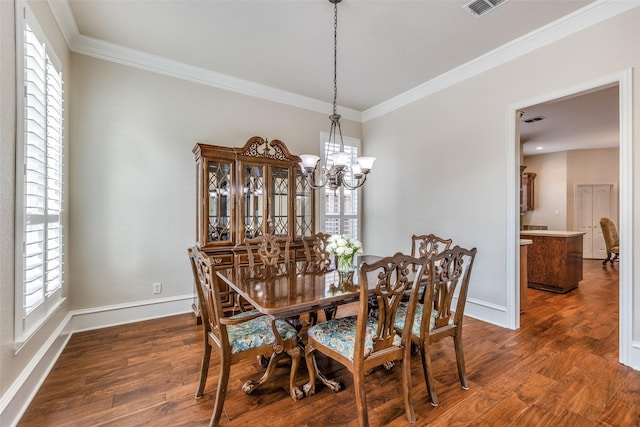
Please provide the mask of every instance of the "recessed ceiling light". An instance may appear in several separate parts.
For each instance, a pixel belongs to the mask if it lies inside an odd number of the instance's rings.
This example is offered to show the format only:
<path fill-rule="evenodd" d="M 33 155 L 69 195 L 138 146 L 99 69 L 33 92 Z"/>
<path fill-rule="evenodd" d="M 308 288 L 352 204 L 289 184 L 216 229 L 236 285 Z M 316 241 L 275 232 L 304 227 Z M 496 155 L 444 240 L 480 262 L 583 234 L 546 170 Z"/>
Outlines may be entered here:
<path fill-rule="evenodd" d="M 543 146 L 540 146 L 536 147 L 536 150 L 542 150 L 543 148 Z"/>

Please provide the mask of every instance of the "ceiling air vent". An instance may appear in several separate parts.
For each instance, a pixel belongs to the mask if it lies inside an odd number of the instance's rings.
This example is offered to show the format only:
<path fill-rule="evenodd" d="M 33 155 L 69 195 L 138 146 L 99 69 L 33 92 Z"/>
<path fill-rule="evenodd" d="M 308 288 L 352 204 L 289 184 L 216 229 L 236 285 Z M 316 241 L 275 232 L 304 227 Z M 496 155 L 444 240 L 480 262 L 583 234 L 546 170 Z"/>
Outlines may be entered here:
<path fill-rule="evenodd" d="M 498 6 L 507 0 L 473 0 L 464 6 L 469 12 L 476 16 L 482 15 L 494 9 Z"/>
<path fill-rule="evenodd" d="M 538 116 L 529 119 L 523 120 L 523 122 L 528 123 L 532 123 L 543 120 L 546 118 L 543 116 Z"/>

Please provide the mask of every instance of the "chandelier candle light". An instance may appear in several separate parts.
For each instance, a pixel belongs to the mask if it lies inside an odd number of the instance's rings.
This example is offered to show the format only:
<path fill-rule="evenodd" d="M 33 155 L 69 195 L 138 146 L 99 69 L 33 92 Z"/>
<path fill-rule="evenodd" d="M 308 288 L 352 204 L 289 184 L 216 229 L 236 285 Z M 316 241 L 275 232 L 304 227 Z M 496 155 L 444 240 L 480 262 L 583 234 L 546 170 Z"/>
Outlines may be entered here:
<path fill-rule="evenodd" d="M 350 155 L 345 152 L 340 123 L 341 116 L 336 113 L 337 97 L 337 4 L 343 0 L 328 0 L 334 4 L 334 81 L 333 114 L 329 116 L 331 123 L 329 135 L 329 147 L 336 147 L 336 131 L 340 136 L 340 151 L 329 154 L 321 166 L 322 176 L 319 182 L 314 182 L 314 176 L 317 169 L 320 157 L 312 154 L 306 154 L 300 155 L 300 165 L 304 175 L 310 186 L 315 189 L 321 188 L 328 184 L 330 189 L 335 190 L 341 186 L 350 189 L 356 189 L 364 184 L 367 175 L 371 170 L 376 157 L 359 157 L 356 164 L 350 164 Z M 344 179 L 350 173 L 352 177 L 351 183 Z"/>
<path fill-rule="evenodd" d="M 337 270 L 344 272 L 353 272 L 354 268 L 353 259 L 356 253 L 362 253 L 362 243 L 358 240 L 347 235 L 336 235 L 338 234 L 328 237 L 326 249 L 329 253 L 336 255 L 338 261 Z"/>

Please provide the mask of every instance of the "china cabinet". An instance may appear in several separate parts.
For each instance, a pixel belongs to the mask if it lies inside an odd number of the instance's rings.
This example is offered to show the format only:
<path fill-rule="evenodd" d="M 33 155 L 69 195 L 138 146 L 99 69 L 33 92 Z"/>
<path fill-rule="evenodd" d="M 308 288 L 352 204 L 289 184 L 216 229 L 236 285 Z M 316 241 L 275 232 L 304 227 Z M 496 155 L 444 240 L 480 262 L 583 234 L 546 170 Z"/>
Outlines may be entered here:
<path fill-rule="evenodd" d="M 291 237 L 291 260 L 304 257 L 302 238 L 314 233 L 314 196 L 298 165 L 299 157 L 290 153 L 285 144 L 279 140 L 269 140 L 256 136 L 251 138 L 241 147 L 232 148 L 198 143 L 193 149 L 196 161 L 197 191 L 197 245 L 221 267 L 245 265 L 248 261 L 244 239 L 269 234 Z"/>

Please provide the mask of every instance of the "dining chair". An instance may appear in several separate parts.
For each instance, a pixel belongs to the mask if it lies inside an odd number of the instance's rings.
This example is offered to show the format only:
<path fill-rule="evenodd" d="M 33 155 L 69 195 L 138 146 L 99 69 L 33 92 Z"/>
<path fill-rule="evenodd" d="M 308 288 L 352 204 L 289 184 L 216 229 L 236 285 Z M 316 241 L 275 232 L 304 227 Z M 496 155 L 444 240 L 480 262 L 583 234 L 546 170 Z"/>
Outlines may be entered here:
<path fill-rule="evenodd" d="M 221 364 L 213 412 L 209 426 L 217 426 L 221 416 L 228 384 L 231 366 L 242 360 L 263 356 L 271 356 L 264 375 L 257 381 L 249 380 L 242 386 L 242 390 L 248 394 L 264 383 L 272 374 L 279 359 L 287 353 L 292 359 L 289 388 L 292 396 L 297 401 L 303 396 L 302 391 L 295 384 L 297 370 L 301 353 L 297 343 L 297 330 L 283 320 L 275 320 L 254 310 L 227 317 L 223 310 L 218 282 L 213 263 L 210 258 L 196 247 L 187 249 L 196 281 L 196 287 L 200 289 L 198 293 L 203 327 L 203 352 L 199 380 L 195 396 L 197 399 L 202 397 L 208 374 L 212 349 L 216 351 Z"/>
<path fill-rule="evenodd" d="M 291 239 L 287 237 L 267 234 L 253 238 L 249 238 L 245 239 L 245 243 L 247 251 L 249 267 L 253 268 L 257 263 L 257 259 L 262 265 L 270 267 L 283 266 L 288 267 L 290 260 L 290 247 Z"/>
<path fill-rule="evenodd" d="M 305 259 L 310 270 L 320 272 L 328 270 L 331 265 L 331 253 L 327 251 L 328 240 L 331 235 L 321 232 L 319 232 L 308 236 L 304 236 L 302 239 L 304 247 Z"/>
<path fill-rule="evenodd" d="M 331 268 L 331 253 L 327 251 L 328 240 L 331 235 L 323 232 L 319 232 L 308 236 L 304 236 L 302 239 L 304 247 L 305 261 L 304 273 L 320 273 L 325 272 Z M 337 311 L 337 307 L 333 307 L 324 309 L 325 319 L 328 320 L 336 316 Z M 317 323 L 317 311 L 309 312 L 309 324 L 313 325 Z"/>
<path fill-rule="evenodd" d="M 602 262 L 605 266 L 608 261 L 613 265 L 616 260 L 618 259 L 620 250 L 619 249 L 619 236 L 615 225 L 612 220 L 606 217 L 602 217 L 599 222 L 601 227 L 607 253 L 607 258 Z"/>
<path fill-rule="evenodd" d="M 453 248 L 427 257 L 428 261 L 425 272 L 427 278 L 424 302 L 418 302 L 415 307 L 408 303 L 402 302 L 398 310 L 398 314 L 395 320 L 395 326 L 398 331 L 405 331 L 408 320 L 412 325 L 411 332 L 411 341 L 419 349 L 421 356 L 424 376 L 429 397 L 433 406 L 438 406 L 438 398 L 434 387 L 433 374 L 430 352 L 430 344 L 449 336 L 453 338 L 459 379 L 463 389 L 469 389 L 465 370 L 462 337 L 463 318 L 471 272 L 477 250 L 474 248 L 469 250 L 456 246 Z M 455 307 L 453 312 L 454 297 L 455 291 L 459 290 Z M 411 311 L 414 311 L 414 319 L 411 319 Z"/>
<path fill-rule="evenodd" d="M 430 233 L 431 234 L 419 235 L 412 235 L 411 256 L 420 258 L 422 257 L 434 255 L 449 249 L 452 243 L 452 239 L 445 239 Z M 421 290 L 418 301 L 421 302 L 424 300 L 425 279 L 421 284 Z M 409 297 L 407 291 L 405 294 L 405 302 Z"/>
<path fill-rule="evenodd" d="M 411 256 L 416 257 L 422 257 L 440 253 L 441 252 L 450 249 L 452 243 L 452 239 L 444 239 L 433 234 L 428 234 L 426 235 L 412 235 L 412 241 Z"/>
<path fill-rule="evenodd" d="M 404 405 L 407 418 L 410 423 L 415 422 L 411 393 L 410 356 L 411 358 L 410 337 L 414 309 L 417 302 L 418 283 L 427 258 L 420 259 L 397 253 L 390 257 L 385 257 L 371 263 L 362 263 L 359 268 L 359 300 L 357 316 L 350 316 L 329 320 L 310 327 L 307 331 L 308 342 L 305 348 L 305 358 L 309 374 L 309 383 L 304 386 L 305 395 L 313 395 L 315 391 L 316 376 L 336 392 L 342 387 L 338 384 L 332 386 L 319 373 L 315 364 L 315 353 L 319 352 L 344 365 L 353 376 L 358 417 L 360 426 L 369 426 L 365 388 L 365 374 L 375 367 L 395 361 L 402 361 L 402 376 Z M 407 305 L 408 320 L 404 329 L 398 333 L 394 328 L 396 313 L 405 290 L 412 286 L 414 290 Z M 369 296 L 376 298 L 379 308 L 376 317 L 369 317 Z M 369 290 L 373 290 L 373 295 L 369 294 Z M 416 273 L 412 272 L 416 265 Z"/>

